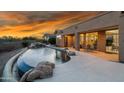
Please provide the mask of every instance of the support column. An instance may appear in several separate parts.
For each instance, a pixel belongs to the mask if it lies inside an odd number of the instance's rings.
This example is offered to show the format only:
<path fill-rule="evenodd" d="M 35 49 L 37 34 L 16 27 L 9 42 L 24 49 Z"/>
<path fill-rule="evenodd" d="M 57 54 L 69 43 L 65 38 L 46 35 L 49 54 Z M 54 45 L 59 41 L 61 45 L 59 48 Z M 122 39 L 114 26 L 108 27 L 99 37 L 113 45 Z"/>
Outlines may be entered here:
<path fill-rule="evenodd" d="M 123 62 L 124 62 L 124 14 L 123 15 L 122 14 L 120 18 L 119 29 L 119 60 Z"/>
<path fill-rule="evenodd" d="M 63 34 L 61 38 L 62 40 L 60 42 L 62 47 L 65 47 L 65 36 Z"/>
<path fill-rule="evenodd" d="M 80 46 L 79 42 L 80 38 L 79 33 L 76 32 L 75 35 L 75 49 L 79 51 L 80 50 Z"/>
<path fill-rule="evenodd" d="M 68 47 L 72 47 L 73 45 L 73 38 L 70 34 L 70 36 L 68 36 L 68 41 L 67 39 L 68 43 Z"/>
<path fill-rule="evenodd" d="M 106 52 L 106 36 L 105 31 L 101 31 L 99 32 L 98 33 L 98 37 L 97 46 L 97 50 L 104 52 Z"/>
<path fill-rule="evenodd" d="M 57 37 L 56 40 L 56 45 L 60 47 L 64 47 L 65 46 L 64 41 L 64 35 L 60 36 L 62 37 Z"/>

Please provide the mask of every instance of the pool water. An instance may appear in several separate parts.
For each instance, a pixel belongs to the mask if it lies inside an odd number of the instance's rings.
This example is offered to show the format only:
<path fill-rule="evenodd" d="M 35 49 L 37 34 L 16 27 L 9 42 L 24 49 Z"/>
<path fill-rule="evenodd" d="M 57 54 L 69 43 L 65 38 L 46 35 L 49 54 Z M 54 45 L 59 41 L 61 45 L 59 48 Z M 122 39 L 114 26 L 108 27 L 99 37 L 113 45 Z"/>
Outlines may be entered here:
<path fill-rule="evenodd" d="M 55 49 L 47 48 L 40 48 L 36 49 L 31 49 L 27 50 L 24 54 L 19 57 L 17 61 L 17 67 L 20 73 L 22 74 L 29 70 L 30 69 L 36 67 L 38 63 L 45 61 L 48 61 L 56 64 L 60 64 L 64 63 L 61 59 L 61 52 L 59 51 L 53 50 Z"/>

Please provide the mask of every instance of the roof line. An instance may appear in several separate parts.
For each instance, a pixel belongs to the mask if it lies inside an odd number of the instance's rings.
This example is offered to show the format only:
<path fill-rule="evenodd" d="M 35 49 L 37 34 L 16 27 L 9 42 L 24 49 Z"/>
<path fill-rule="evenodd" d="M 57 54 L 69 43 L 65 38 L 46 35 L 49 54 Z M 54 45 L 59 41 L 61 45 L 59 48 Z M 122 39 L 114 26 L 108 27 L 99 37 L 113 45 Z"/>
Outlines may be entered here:
<path fill-rule="evenodd" d="M 110 12 L 106 12 L 96 15 L 98 16 L 93 17 L 82 22 L 80 22 L 76 24 L 70 26 L 62 30 L 70 29 L 68 28 L 70 28 L 76 25 L 77 25 L 87 22 L 96 18 L 102 16 L 111 12 L 114 12 L 112 11 L 108 11 Z"/>

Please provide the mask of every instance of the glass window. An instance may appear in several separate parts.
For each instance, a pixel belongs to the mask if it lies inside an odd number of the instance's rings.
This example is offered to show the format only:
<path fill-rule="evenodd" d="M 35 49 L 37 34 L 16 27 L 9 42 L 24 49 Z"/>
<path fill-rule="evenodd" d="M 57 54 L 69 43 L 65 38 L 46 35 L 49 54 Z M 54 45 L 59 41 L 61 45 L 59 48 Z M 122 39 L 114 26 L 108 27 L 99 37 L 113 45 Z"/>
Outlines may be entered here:
<path fill-rule="evenodd" d="M 99 33 L 95 32 L 93 33 L 87 33 L 86 36 L 86 47 L 89 49 L 97 49 L 97 46 L 98 34 Z"/>
<path fill-rule="evenodd" d="M 80 34 L 80 48 L 84 48 L 85 44 L 84 46 L 84 34 Z"/>
<path fill-rule="evenodd" d="M 119 34 L 118 36 L 119 30 L 108 30 L 110 31 L 106 31 L 106 52 L 114 53 L 118 53 L 119 43 Z"/>

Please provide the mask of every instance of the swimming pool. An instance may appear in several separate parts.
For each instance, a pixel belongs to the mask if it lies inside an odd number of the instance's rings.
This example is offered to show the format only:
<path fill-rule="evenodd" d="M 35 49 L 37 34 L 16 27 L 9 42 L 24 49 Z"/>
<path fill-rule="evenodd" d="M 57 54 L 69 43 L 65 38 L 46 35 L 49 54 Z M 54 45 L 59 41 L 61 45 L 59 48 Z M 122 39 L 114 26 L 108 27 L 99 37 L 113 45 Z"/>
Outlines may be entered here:
<path fill-rule="evenodd" d="M 68 61 L 63 61 L 62 58 L 62 52 L 57 50 L 45 47 L 45 48 L 32 49 L 28 49 L 25 53 L 18 58 L 17 63 L 17 67 L 20 75 L 22 75 L 26 72 L 32 68 L 36 67 L 37 64 L 44 61 L 48 61 L 57 64 L 55 65 L 61 64 L 66 62 Z M 69 60 L 68 58 L 67 60 Z"/>

